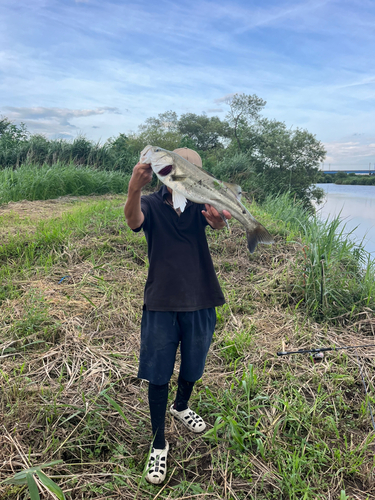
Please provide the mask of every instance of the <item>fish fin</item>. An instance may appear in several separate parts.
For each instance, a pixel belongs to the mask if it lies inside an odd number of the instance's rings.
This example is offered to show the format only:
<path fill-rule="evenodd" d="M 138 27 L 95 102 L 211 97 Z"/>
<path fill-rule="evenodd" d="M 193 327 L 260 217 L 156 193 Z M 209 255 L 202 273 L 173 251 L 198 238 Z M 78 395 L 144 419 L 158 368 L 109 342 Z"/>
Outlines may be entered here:
<path fill-rule="evenodd" d="M 186 175 L 182 175 L 174 174 L 172 175 L 171 176 L 171 180 L 174 181 L 181 181 L 186 179 L 187 177 Z"/>
<path fill-rule="evenodd" d="M 241 187 L 239 185 L 225 182 L 223 180 L 223 183 L 235 196 L 238 201 L 241 201 L 242 191 Z"/>
<path fill-rule="evenodd" d="M 224 215 L 225 214 L 220 213 L 220 215 L 226 226 L 230 234 L 231 234 L 231 230 L 227 219 Z"/>
<path fill-rule="evenodd" d="M 172 197 L 173 205 L 174 209 L 180 209 L 181 213 L 184 211 L 187 201 L 186 197 L 174 190 L 172 190 Z"/>
<path fill-rule="evenodd" d="M 270 244 L 274 243 L 273 237 L 270 234 L 265 227 L 258 223 L 255 229 L 246 232 L 247 241 L 248 247 L 250 253 L 254 253 L 255 250 L 258 244 Z"/>

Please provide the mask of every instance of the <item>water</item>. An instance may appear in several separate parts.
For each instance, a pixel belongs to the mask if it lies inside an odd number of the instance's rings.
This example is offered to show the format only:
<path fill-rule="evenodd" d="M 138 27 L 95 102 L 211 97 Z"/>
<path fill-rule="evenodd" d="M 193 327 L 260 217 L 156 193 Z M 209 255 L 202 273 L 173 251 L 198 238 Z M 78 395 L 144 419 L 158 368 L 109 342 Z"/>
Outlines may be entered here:
<path fill-rule="evenodd" d="M 364 248 L 375 258 L 375 186 L 344 185 L 328 184 L 318 184 L 317 186 L 323 189 L 326 194 L 323 204 L 317 207 L 317 212 L 324 220 L 331 218 L 340 214 L 340 217 L 346 225 L 345 232 L 353 231 L 351 238 L 357 241 L 363 241 Z"/>

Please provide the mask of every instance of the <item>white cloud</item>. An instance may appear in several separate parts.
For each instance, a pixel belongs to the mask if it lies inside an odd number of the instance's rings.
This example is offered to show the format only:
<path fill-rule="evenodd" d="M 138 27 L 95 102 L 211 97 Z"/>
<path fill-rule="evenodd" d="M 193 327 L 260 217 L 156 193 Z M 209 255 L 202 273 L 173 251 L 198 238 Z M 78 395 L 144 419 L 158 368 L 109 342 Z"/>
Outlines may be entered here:
<path fill-rule="evenodd" d="M 58 134 L 60 136 L 65 135 L 72 136 L 69 132 L 80 128 L 71 121 L 84 118 L 101 115 L 108 113 L 121 114 L 117 108 L 111 107 L 105 107 L 93 109 L 74 109 L 58 108 L 36 107 L 18 107 L 6 106 L 2 108 L 10 120 L 18 122 L 22 122 L 33 132 L 37 132 L 45 134 L 49 136 Z"/>
<path fill-rule="evenodd" d="M 346 141 L 348 142 L 337 142 L 323 143 L 327 151 L 327 156 L 324 163 L 327 165 L 329 163 L 347 165 L 356 164 L 364 166 L 368 166 L 368 163 L 373 163 L 375 160 L 375 145 L 374 143 Z"/>
<path fill-rule="evenodd" d="M 233 97 L 236 93 L 228 93 L 222 97 L 215 99 L 214 98 L 214 102 L 218 104 L 227 102 L 227 101 Z"/>

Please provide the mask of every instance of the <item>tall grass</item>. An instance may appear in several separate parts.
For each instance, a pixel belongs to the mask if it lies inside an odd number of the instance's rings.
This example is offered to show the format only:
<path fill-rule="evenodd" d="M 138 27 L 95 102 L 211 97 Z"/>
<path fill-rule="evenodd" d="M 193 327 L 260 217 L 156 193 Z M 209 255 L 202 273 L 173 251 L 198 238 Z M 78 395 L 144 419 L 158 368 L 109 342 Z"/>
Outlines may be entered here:
<path fill-rule="evenodd" d="M 21 165 L 16 171 L 10 168 L 0 171 L 0 204 L 11 201 L 28 200 L 42 200 L 51 199 L 66 195 L 86 195 L 95 194 L 118 193 L 126 192 L 130 176 L 119 172 L 100 171 L 91 167 L 77 167 L 74 163 L 67 164 L 57 163 L 51 166 L 45 164 L 41 166 L 33 164 L 27 164 Z"/>
<path fill-rule="evenodd" d="M 264 209 L 269 212 L 283 224 L 290 239 L 301 239 L 301 250 L 298 258 L 295 263 L 295 275 L 292 287 L 296 302 L 302 304 L 315 319 L 332 319 L 350 313 L 354 314 L 368 307 L 375 308 L 375 264 L 361 243 L 354 242 L 351 232 L 346 231 L 346 225 L 341 221 L 339 216 L 326 221 L 322 220 L 304 208 L 301 202 L 295 202 L 287 193 L 276 197 L 268 197 L 264 205 Z"/>
<path fill-rule="evenodd" d="M 6 138 L 2 138 L 0 133 L 0 169 L 5 168 L 16 168 L 24 163 L 29 163 L 41 165 L 45 164 L 52 165 L 56 163 L 74 163 L 78 165 L 94 166 L 97 168 L 108 170 L 119 170 L 125 173 L 131 173 L 133 167 L 137 162 L 139 158 L 139 151 L 134 151 L 128 147 L 127 138 L 121 134 L 116 140 L 108 140 L 103 144 L 89 140 L 83 136 L 78 136 L 71 142 L 61 139 L 50 140 L 43 136 L 38 134 L 32 135 L 28 138 L 25 137 L 21 140 L 6 140 Z"/>

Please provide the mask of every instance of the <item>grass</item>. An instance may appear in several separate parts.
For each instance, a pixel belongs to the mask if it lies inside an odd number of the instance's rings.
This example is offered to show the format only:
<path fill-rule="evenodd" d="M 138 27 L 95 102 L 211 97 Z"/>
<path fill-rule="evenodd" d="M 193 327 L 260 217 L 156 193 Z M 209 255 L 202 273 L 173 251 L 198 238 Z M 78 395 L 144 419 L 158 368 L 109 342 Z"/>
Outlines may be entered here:
<path fill-rule="evenodd" d="M 302 304 L 313 317 L 318 319 L 343 321 L 349 314 L 353 317 L 363 312 L 365 307 L 375 308 L 375 283 L 374 279 L 375 271 L 374 262 L 361 244 L 356 244 L 338 216 L 325 222 L 314 216 L 302 207 L 300 203 L 292 203 L 287 194 L 274 198 L 269 198 L 263 208 L 278 218 L 280 225 L 290 242 L 297 241 L 301 242 L 299 251 L 294 262 L 294 269 L 292 270 L 293 282 L 288 287 L 290 293 L 284 295 L 296 306 Z"/>
<path fill-rule="evenodd" d="M 130 176 L 119 172 L 110 172 L 96 169 L 88 166 L 78 167 L 73 163 L 56 163 L 51 166 L 47 164 L 40 165 L 34 164 L 22 164 L 15 170 L 8 168 L 0 170 L 0 204 L 6 203 L 10 201 L 29 200 L 45 200 L 67 195 L 80 196 L 84 195 L 126 192 Z"/>
<path fill-rule="evenodd" d="M 143 235 L 132 233 L 123 222 L 124 195 L 13 203 L 0 209 L 1 246 L 0 251 L 0 426 L 0 497 L 5 500 L 29 499 L 28 484 L 8 484 L 17 472 L 23 480 L 31 473 L 41 498 L 55 498 L 34 471 L 41 469 L 64 493 L 66 499 L 139 499 L 208 498 L 240 500 L 251 499 L 373 499 L 374 436 L 355 351 L 327 353 L 323 362 L 314 366 L 309 356 L 276 357 L 276 351 L 320 346 L 371 343 L 374 325 L 372 292 L 365 289 L 371 281 L 371 267 L 362 268 L 357 248 L 341 248 L 329 225 L 309 228 L 311 216 L 286 199 L 270 200 L 264 209 L 252 204 L 251 211 L 273 234 L 277 243 L 270 247 L 260 247 L 254 255 L 248 255 L 243 229 L 233 222 L 232 233 L 209 231 L 209 244 L 227 303 L 218 310 L 217 326 L 204 377 L 196 385 L 191 404 L 205 419 L 209 426 L 204 436 L 192 436 L 168 415 L 166 429 L 170 446 L 168 477 L 164 488 L 145 484 L 143 471 L 150 440 L 150 425 L 147 404 L 147 384 L 136 378 L 143 290 L 147 272 L 147 248 Z M 371 373 L 374 367 L 375 348 L 357 350 L 368 386 L 370 402 L 375 402 Z M 314 257 L 324 251 L 324 302 L 320 303 L 320 260 Z M 352 293 L 338 299 L 333 284 L 340 288 L 345 281 Z M 177 372 L 171 379 L 171 399 L 177 387 Z"/>

